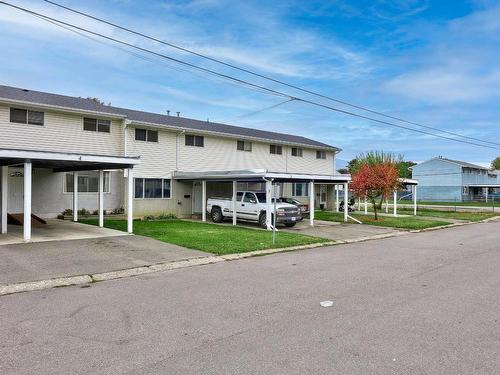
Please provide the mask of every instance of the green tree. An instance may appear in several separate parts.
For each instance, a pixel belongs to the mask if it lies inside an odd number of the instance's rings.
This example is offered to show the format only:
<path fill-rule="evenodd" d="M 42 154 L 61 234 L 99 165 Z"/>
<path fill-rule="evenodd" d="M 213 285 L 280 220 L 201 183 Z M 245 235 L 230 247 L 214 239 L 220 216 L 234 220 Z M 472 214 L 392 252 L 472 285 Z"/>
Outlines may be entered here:
<path fill-rule="evenodd" d="M 400 178 L 412 178 L 412 173 L 409 168 L 417 164 L 411 161 L 405 161 L 404 156 L 400 154 L 396 154 L 388 152 L 380 151 L 369 151 L 369 152 L 360 154 L 355 158 L 349 161 L 347 167 L 348 173 L 353 174 L 359 169 L 360 165 L 367 162 L 371 165 L 380 164 L 385 162 L 389 162 L 395 164 Z"/>
<path fill-rule="evenodd" d="M 496 157 L 491 163 L 491 169 L 494 170 L 500 170 L 500 156 L 498 157 Z"/>

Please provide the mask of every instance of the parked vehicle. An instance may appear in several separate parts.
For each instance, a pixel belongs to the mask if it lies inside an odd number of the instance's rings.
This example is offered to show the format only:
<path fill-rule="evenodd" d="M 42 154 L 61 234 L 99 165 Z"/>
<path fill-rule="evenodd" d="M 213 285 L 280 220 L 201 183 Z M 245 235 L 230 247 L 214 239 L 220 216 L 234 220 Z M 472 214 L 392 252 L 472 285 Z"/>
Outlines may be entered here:
<path fill-rule="evenodd" d="M 297 206 L 301 215 L 301 221 L 305 216 L 305 215 L 309 213 L 309 205 L 303 203 L 293 198 L 287 197 L 282 197 L 278 199 L 283 203 L 287 203 Z"/>
<path fill-rule="evenodd" d="M 263 192 L 239 191 L 236 198 L 236 217 L 240 220 L 245 220 L 258 222 L 261 227 L 266 228 L 266 194 Z M 210 214 L 213 222 L 221 222 L 226 218 L 232 218 L 233 214 L 233 202 L 231 198 L 209 198 L 207 201 L 207 210 Z M 284 225 L 288 227 L 293 227 L 302 217 L 297 206 L 288 203 L 276 201 L 276 222 Z M 274 201 L 273 203 L 273 211 L 274 209 Z M 274 218 L 271 220 L 274 222 Z"/>

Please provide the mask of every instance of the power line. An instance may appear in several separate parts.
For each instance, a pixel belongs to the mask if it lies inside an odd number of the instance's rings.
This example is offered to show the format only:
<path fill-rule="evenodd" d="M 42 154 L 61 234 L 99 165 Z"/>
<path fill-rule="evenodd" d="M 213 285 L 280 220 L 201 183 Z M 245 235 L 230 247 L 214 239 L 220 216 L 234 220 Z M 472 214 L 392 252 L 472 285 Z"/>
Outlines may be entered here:
<path fill-rule="evenodd" d="M 500 146 L 500 143 L 493 142 L 473 137 L 463 135 L 459 133 L 453 132 L 406 120 L 399 117 L 393 116 L 342 100 L 294 85 L 254 71 L 217 59 L 178 45 L 154 37 L 126 27 L 119 25 L 98 17 L 58 3 L 50 0 L 42 0 L 47 3 L 105 24 L 136 35 L 193 55 L 241 71 L 245 73 L 277 83 L 299 91 L 339 103 L 344 105 L 398 121 L 447 134 L 466 139 Z"/>
<path fill-rule="evenodd" d="M 11 7 L 35 16 L 42 17 L 43 19 L 53 21 L 61 24 L 111 41 L 129 47 L 178 63 L 185 66 L 235 82 L 248 88 L 259 89 L 266 93 L 287 98 L 296 101 L 302 102 L 325 109 L 372 121 L 377 123 L 411 131 L 444 139 L 491 149 L 500 149 L 499 147 L 490 146 L 473 142 L 457 139 L 412 128 L 382 120 L 376 119 L 363 115 L 306 99 L 293 96 L 286 93 L 247 81 L 203 67 L 157 52 L 138 46 L 132 44 L 94 31 L 89 30 L 79 26 L 51 17 L 42 14 L 4 1 L 0 1 L 1 4 Z"/>

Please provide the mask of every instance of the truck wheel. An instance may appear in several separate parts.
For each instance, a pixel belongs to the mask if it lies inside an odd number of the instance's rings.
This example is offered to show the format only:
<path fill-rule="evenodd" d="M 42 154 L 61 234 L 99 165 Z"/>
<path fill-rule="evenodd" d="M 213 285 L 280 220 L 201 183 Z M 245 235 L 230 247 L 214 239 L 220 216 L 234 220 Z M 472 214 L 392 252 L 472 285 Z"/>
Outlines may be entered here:
<path fill-rule="evenodd" d="M 223 221 L 223 215 L 221 209 L 218 207 L 214 207 L 211 211 L 211 217 L 213 222 L 220 223 Z"/>
<path fill-rule="evenodd" d="M 266 213 L 264 212 L 260 214 L 259 219 L 259 224 L 262 228 L 267 229 L 266 220 Z M 271 218 L 271 222 L 272 224 L 274 220 L 274 216 L 272 213 Z"/>
<path fill-rule="evenodd" d="M 288 227 L 293 227 L 297 224 L 295 223 L 285 223 L 285 226 Z"/>

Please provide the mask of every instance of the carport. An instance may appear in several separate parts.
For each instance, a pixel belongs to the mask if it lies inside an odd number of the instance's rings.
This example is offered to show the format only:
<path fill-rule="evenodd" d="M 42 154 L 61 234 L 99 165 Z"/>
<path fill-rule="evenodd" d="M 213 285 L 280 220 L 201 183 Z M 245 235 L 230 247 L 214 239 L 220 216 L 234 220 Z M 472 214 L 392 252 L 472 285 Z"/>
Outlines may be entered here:
<path fill-rule="evenodd" d="M 489 196 L 489 189 L 500 189 L 500 183 L 498 184 L 471 184 L 467 185 L 470 191 L 471 188 L 478 188 L 482 189 L 484 194 L 485 202 L 488 202 Z"/>
<path fill-rule="evenodd" d="M 414 213 L 413 213 L 416 217 L 417 213 L 417 192 L 418 180 L 405 178 L 399 178 L 399 181 L 402 187 L 410 187 L 412 191 L 413 205 L 413 209 Z M 397 190 L 395 190 L 394 193 L 393 215 L 393 216 L 397 217 Z"/>
<path fill-rule="evenodd" d="M 216 182 L 232 182 L 232 195 L 233 207 L 236 207 L 237 186 L 238 182 L 258 182 L 265 183 L 266 203 L 266 225 L 268 229 L 272 229 L 271 217 L 272 213 L 272 199 L 275 185 L 281 183 L 309 183 L 309 197 L 310 225 L 314 227 L 315 191 L 314 193 L 315 184 L 343 185 L 344 201 L 348 202 L 348 184 L 351 179 L 349 175 L 325 175 L 272 172 L 262 169 L 257 170 L 219 171 L 187 172 L 177 171 L 173 173 L 172 179 L 182 181 L 200 181 L 202 186 L 202 221 L 206 221 L 207 205 L 206 185 L 207 181 Z M 344 221 L 347 222 L 348 218 L 348 205 L 344 204 Z M 233 225 L 237 224 L 236 210 L 233 210 Z M 338 203 L 338 192 L 336 198 Z"/>
<path fill-rule="evenodd" d="M 42 168 L 51 169 L 55 172 L 73 172 L 74 181 L 73 202 L 73 221 L 78 221 L 78 171 L 99 171 L 98 190 L 99 207 L 98 211 L 100 228 L 104 226 L 103 194 L 104 180 L 103 174 L 105 170 L 113 170 L 122 169 L 127 171 L 128 194 L 127 199 L 127 210 L 128 232 L 133 233 L 133 175 L 132 170 L 135 165 L 139 164 L 139 157 L 124 157 L 56 152 L 8 149 L 0 149 L 1 183 L 1 234 L 7 234 L 8 208 L 8 185 L 9 167 L 23 167 L 24 194 L 23 201 L 23 238 L 25 242 L 31 241 L 32 195 L 32 168 Z"/>

